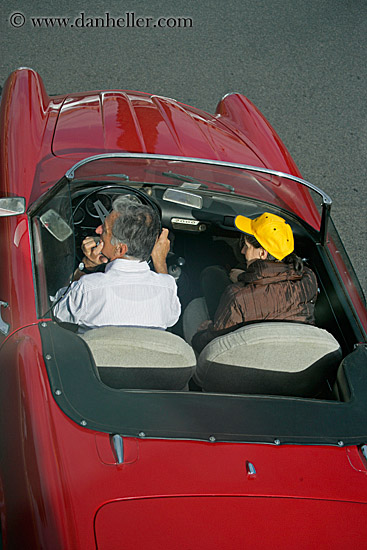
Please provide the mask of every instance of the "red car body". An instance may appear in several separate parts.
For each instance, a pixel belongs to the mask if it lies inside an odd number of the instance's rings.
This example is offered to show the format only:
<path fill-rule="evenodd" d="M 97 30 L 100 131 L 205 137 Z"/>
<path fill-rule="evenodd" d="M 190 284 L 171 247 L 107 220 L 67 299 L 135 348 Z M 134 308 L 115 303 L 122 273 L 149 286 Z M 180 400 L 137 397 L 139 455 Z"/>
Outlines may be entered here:
<path fill-rule="evenodd" d="M 0 314 L 9 331 L 0 335 L 0 505 L 3 548 L 97 549 L 136 548 L 205 549 L 272 548 L 349 548 L 363 545 L 367 535 L 367 465 L 363 446 L 367 441 L 367 426 L 358 434 L 353 432 L 342 441 L 324 434 L 299 441 L 285 438 L 254 436 L 223 437 L 183 436 L 178 429 L 177 436 L 162 430 L 161 435 L 123 432 L 124 462 L 118 465 L 107 428 L 79 420 L 58 402 L 50 376 L 42 333 L 51 323 L 51 315 L 41 314 L 35 295 L 34 255 L 29 210 L 50 191 L 69 169 L 87 157 L 111 153 L 130 153 L 202 159 L 260 167 L 302 178 L 280 138 L 252 103 L 239 93 L 222 98 L 214 116 L 166 98 L 128 91 L 87 92 L 49 98 L 38 74 L 29 69 L 20 69 L 11 74 L 4 89 L 1 106 L 1 168 L 0 197 L 25 197 L 26 213 L 0 217 L 2 269 L 0 273 L 0 300 L 5 302 Z M 360 355 L 361 373 L 359 410 L 361 417 L 355 424 L 361 426 L 367 408 L 363 370 L 367 368 L 366 349 L 367 314 L 363 297 L 338 242 L 331 238 L 325 244 L 334 266 L 331 282 L 337 277 L 353 315 L 356 352 Z M 283 179 L 277 190 L 278 200 L 313 229 L 320 229 L 320 217 L 306 187 L 286 185 Z M 242 189 L 240 182 L 233 181 L 234 193 L 266 201 L 266 189 Z M 354 398 L 348 403 L 335 403 L 335 414 L 350 410 L 347 425 L 353 424 Z M 308 401 L 300 413 L 299 421 L 307 423 Z M 310 432 L 317 427 L 317 417 L 310 414 Z M 188 414 L 183 404 L 174 414 Z M 269 400 L 268 416 L 277 404 Z M 170 413 L 163 402 L 162 418 Z M 222 431 L 213 424 L 213 435 Z M 75 373 L 75 384 L 83 384 Z"/>

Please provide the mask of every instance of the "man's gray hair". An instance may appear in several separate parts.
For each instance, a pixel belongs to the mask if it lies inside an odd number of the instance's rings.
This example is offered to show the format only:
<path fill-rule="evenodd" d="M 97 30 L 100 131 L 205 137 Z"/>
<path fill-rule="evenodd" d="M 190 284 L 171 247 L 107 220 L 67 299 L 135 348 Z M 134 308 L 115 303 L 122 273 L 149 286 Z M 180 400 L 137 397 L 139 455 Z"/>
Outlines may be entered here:
<path fill-rule="evenodd" d="M 112 231 L 111 244 L 114 245 L 121 243 L 126 245 L 128 250 L 126 255 L 142 261 L 148 261 L 157 238 L 160 232 L 160 219 L 157 211 L 150 206 L 142 204 L 139 198 L 133 195 L 122 195 L 115 199 L 113 203 L 113 211 L 118 214 L 113 224 Z"/>

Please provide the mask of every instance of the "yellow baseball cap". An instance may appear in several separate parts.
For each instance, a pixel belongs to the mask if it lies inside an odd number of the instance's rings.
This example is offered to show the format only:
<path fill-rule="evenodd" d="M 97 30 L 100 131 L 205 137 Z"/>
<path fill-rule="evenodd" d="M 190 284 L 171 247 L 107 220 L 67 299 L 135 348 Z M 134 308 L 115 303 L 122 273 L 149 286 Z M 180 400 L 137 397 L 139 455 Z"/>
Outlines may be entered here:
<path fill-rule="evenodd" d="M 289 254 L 294 251 L 294 241 L 292 229 L 288 223 L 282 218 L 274 214 L 266 212 L 253 220 L 242 215 L 238 215 L 235 219 L 235 225 L 240 231 L 254 236 L 260 244 L 266 251 L 280 261 Z"/>

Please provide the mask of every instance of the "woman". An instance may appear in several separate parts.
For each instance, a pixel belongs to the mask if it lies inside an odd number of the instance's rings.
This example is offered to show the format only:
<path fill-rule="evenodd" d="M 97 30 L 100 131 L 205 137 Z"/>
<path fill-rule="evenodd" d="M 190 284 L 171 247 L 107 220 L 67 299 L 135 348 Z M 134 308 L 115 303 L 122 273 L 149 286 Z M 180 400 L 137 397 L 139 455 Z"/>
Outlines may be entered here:
<path fill-rule="evenodd" d="M 246 258 L 246 270 L 232 270 L 229 276 L 223 273 L 219 274 L 218 268 L 209 268 L 203 273 L 202 282 L 204 295 L 207 299 L 209 315 L 213 315 L 213 321 L 208 320 L 200 325 L 199 330 L 192 339 L 192 344 L 196 351 L 200 352 L 206 344 L 214 338 L 240 327 L 247 323 L 259 321 L 276 320 L 300 322 L 314 324 L 314 310 L 317 294 L 317 279 L 312 270 L 303 265 L 302 261 L 294 252 L 294 240 L 291 228 L 284 219 L 274 214 L 265 213 L 253 220 L 242 215 L 236 216 L 235 225 L 244 234 L 241 239 L 241 252 Z M 214 286 L 223 290 L 221 297 L 215 297 Z M 220 303 L 213 314 L 217 299 Z"/>

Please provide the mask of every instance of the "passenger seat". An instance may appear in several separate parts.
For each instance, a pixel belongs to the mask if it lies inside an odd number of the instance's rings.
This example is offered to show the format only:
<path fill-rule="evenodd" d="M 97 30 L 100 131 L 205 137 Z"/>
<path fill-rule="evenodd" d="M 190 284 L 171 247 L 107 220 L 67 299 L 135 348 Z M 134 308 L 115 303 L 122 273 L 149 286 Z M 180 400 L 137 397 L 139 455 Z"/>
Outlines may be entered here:
<path fill-rule="evenodd" d="M 342 356 L 340 345 L 332 335 L 325 330 L 311 325 L 289 322 L 273 322 L 269 321 L 247 325 L 213 340 L 203 349 L 198 358 L 198 365 L 193 379 L 205 392 L 219 392 L 249 394 L 317 397 L 325 387 L 328 379 L 332 387 Z"/>

